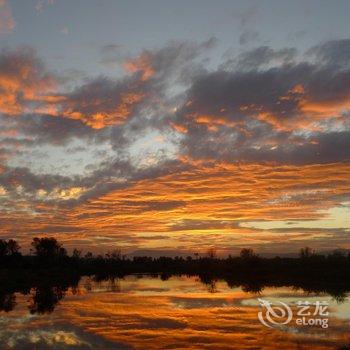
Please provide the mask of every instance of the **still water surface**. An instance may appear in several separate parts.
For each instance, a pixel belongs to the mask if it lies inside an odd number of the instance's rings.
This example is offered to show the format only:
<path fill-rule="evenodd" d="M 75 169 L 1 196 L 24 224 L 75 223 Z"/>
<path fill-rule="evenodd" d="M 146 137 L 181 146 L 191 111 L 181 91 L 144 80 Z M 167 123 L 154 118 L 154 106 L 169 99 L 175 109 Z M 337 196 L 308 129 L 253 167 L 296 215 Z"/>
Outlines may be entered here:
<path fill-rule="evenodd" d="M 291 288 L 266 288 L 259 292 L 246 291 L 240 287 L 230 288 L 224 280 L 204 284 L 196 277 L 174 277 L 164 280 L 156 276 L 131 275 L 117 280 L 106 280 L 97 282 L 93 278 L 85 277 L 80 280 L 78 287 L 70 288 L 64 292 L 60 290 L 38 291 L 32 290 L 28 295 L 18 294 L 6 297 L 13 307 L 0 311 L 0 349 L 104 349 L 227 349 L 350 349 L 350 301 L 346 298 L 337 301 L 327 294 L 310 294 Z M 269 328 L 261 324 L 258 318 L 259 306 L 258 298 L 286 303 L 291 306 L 294 313 L 297 301 L 308 301 L 312 303 L 320 301 L 329 303 L 328 328 L 305 326 L 296 326 L 295 317 L 287 324 L 282 324 Z"/>

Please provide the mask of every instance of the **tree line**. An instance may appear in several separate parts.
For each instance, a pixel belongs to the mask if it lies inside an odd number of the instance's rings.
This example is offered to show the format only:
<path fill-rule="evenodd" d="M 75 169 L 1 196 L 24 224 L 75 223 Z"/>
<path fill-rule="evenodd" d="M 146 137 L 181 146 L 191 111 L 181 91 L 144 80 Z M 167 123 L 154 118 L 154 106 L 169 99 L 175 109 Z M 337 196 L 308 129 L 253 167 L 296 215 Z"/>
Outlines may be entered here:
<path fill-rule="evenodd" d="M 94 255 L 91 251 L 84 254 L 81 250 L 75 249 L 69 256 L 64 246 L 53 237 L 34 237 L 31 243 L 30 255 L 23 255 L 19 244 L 14 239 L 0 240 L 0 262 L 2 267 L 44 268 L 51 267 L 60 267 L 78 269 L 103 269 L 119 271 L 129 270 L 133 272 L 150 272 L 165 271 L 176 272 L 180 271 L 189 272 L 205 270 L 230 271 L 235 267 L 238 273 L 240 268 L 253 271 L 267 271 L 274 272 L 285 269 L 294 270 L 299 267 L 329 270 L 334 269 L 342 272 L 350 263 L 350 253 L 346 254 L 342 251 L 337 250 L 330 254 L 326 255 L 319 254 L 311 248 L 307 247 L 301 249 L 298 256 L 294 258 L 283 257 L 265 258 L 258 255 L 250 248 L 243 248 L 238 256 L 229 255 L 225 258 L 219 258 L 215 248 L 209 248 L 205 254 L 196 253 L 192 256 L 184 257 L 180 256 L 170 257 L 162 256 L 158 257 L 140 256 L 129 257 L 122 254 L 120 249 L 116 249 L 103 254 Z"/>
<path fill-rule="evenodd" d="M 350 255 L 339 250 L 327 255 L 322 255 L 308 247 L 301 249 L 297 258 L 284 257 L 264 258 L 255 253 L 251 248 L 243 248 L 238 256 L 229 255 L 225 258 L 219 258 L 215 249 L 211 248 L 204 254 L 185 257 L 170 257 L 162 256 L 158 257 L 140 256 L 129 257 L 122 254 L 120 250 L 115 250 L 102 254 L 95 255 L 90 252 L 83 254 L 79 249 L 74 249 L 71 254 L 54 238 L 33 238 L 29 255 L 22 255 L 20 245 L 14 240 L 0 240 L 0 310 L 8 308 L 14 303 L 13 293 L 20 292 L 27 295 L 31 290 L 35 290 L 31 310 L 35 312 L 48 309 L 53 309 L 53 302 L 61 299 L 69 286 L 77 286 L 78 282 L 82 276 L 91 276 L 98 279 L 117 279 L 129 274 L 149 274 L 156 275 L 165 280 L 174 275 L 198 276 L 201 282 L 208 286 L 208 290 L 215 291 L 215 284 L 217 280 L 225 280 L 230 287 L 234 288 L 239 286 L 246 291 L 258 293 L 264 288 L 270 286 L 291 286 L 315 293 L 328 293 L 339 301 L 345 300 L 347 294 L 350 290 Z M 49 306 L 45 307 L 45 300 L 50 300 Z"/>

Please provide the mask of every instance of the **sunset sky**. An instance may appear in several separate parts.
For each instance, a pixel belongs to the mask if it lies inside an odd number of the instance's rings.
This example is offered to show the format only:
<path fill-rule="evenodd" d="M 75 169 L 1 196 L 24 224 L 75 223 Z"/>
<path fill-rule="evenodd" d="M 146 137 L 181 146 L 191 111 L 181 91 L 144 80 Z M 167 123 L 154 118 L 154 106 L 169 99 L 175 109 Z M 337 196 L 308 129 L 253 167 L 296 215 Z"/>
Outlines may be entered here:
<path fill-rule="evenodd" d="M 97 253 L 119 248 L 126 254 L 168 255 L 203 253 L 210 247 L 216 247 L 220 255 L 235 254 L 243 247 L 250 247 L 262 254 L 283 254 L 297 252 L 301 247 L 310 246 L 319 251 L 350 247 L 350 1 L 231 1 L 180 0 L 176 1 L 48 0 L 0 0 L 0 239 L 16 238 L 25 250 L 35 236 L 55 236 L 69 251 L 74 247 Z"/>

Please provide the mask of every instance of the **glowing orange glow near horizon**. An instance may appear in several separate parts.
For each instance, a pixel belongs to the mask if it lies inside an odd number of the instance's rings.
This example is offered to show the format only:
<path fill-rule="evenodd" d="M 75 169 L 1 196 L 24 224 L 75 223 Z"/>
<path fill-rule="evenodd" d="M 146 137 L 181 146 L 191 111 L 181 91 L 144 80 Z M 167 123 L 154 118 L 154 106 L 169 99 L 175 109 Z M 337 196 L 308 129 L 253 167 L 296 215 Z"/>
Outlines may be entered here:
<path fill-rule="evenodd" d="M 279 242 L 285 250 L 289 250 L 283 231 L 279 233 L 251 229 L 240 226 L 240 222 L 263 221 L 315 220 L 323 218 L 327 210 L 341 204 L 335 199 L 348 191 L 350 183 L 350 164 L 335 164 L 294 166 L 247 164 L 238 165 L 222 163 L 211 166 L 197 166 L 192 170 L 148 180 L 141 180 L 126 188 L 113 191 L 70 208 L 60 207 L 51 207 L 44 204 L 38 204 L 33 209 L 36 213 L 27 212 L 25 202 L 18 202 L 17 214 L 13 212 L 2 216 L 2 232 L 11 232 L 18 217 L 22 219 L 16 234 L 26 246 L 33 236 L 42 234 L 55 235 L 69 247 L 80 246 L 88 246 L 92 249 L 106 250 L 114 246 L 128 250 L 139 248 L 160 248 L 165 247 L 179 249 L 185 244 L 187 250 L 205 250 L 209 244 L 226 251 L 248 245 L 266 249 Z M 300 244 L 307 244 L 316 239 L 326 238 L 330 233 L 314 230 L 305 232 L 301 229 L 289 234 L 289 240 L 301 240 Z M 72 196 L 73 192 L 62 194 Z"/>

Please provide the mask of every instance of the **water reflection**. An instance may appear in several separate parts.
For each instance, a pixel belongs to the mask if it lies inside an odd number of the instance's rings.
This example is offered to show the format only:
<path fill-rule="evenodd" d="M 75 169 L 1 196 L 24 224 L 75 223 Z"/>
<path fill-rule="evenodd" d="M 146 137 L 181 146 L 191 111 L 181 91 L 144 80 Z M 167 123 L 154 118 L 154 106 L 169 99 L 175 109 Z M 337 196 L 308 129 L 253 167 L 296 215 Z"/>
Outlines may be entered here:
<path fill-rule="evenodd" d="M 27 278 L 13 276 L 11 279 L 7 279 L 6 283 L 2 283 L 0 289 L 0 311 L 9 312 L 13 310 L 17 305 L 16 298 L 16 294 L 29 295 L 29 302 L 28 309 L 31 314 L 41 314 L 50 313 L 54 311 L 57 304 L 64 298 L 67 291 L 69 290 L 75 295 L 80 280 L 80 276 L 72 276 L 59 274 L 56 276 L 31 276 Z"/>
<path fill-rule="evenodd" d="M 0 311 L 2 311 L 9 312 L 13 310 L 16 305 L 16 297 L 14 293 L 10 294 L 3 293 L 5 294 L 0 294 Z"/>
<path fill-rule="evenodd" d="M 30 304 L 28 307 L 31 314 L 42 314 L 54 312 L 56 306 L 65 296 L 68 290 L 74 295 L 78 294 L 82 285 L 87 292 L 102 290 L 116 293 L 121 292 L 121 282 L 125 278 L 122 276 L 110 276 L 100 275 L 89 278 L 83 278 L 83 283 L 81 276 L 70 276 L 60 275 L 55 278 L 42 278 L 31 279 L 25 282 L 13 280 L 5 284 L 0 287 L 0 311 L 9 312 L 13 310 L 17 304 L 16 299 L 16 293 L 30 296 Z M 296 291 L 301 290 L 308 294 L 328 294 L 338 303 L 344 303 L 347 299 L 347 294 L 350 288 L 342 282 L 337 283 L 336 281 L 328 285 L 319 284 L 319 285 L 302 284 L 294 285 L 279 283 L 268 283 L 254 279 L 241 280 L 233 277 L 219 278 L 212 275 L 204 274 L 195 277 L 206 289 L 210 293 L 216 293 L 218 281 L 226 283 L 228 288 L 233 289 L 240 288 L 243 292 L 261 295 L 266 287 L 289 287 Z M 147 275 L 137 274 L 133 275 L 135 279 L 152 278 L 153 281 L 159 280 L 165 282 L 174 277 L 171 274 L 161 274 Z"/>
<path fill-rule="evenodd" d="M 332 296 L 324 291 L 325 286 L 303 286 L 269 286 L 253 281 L 238 281 L 233 278 L 223 279 L 212 276 L 131 275 L 123 277 L 90 277 L 62 276 L 43 280 L 33 278 L 31 284 L 22 283 L 0 286 L 0 348 L 11 349 L 129 349 L 249 349 L 253 348 L 272 349 L 339 349 L 350 344 L 350 304 L 346 297 L 346 288 L 332 288 Z M 325 300 L 331 303 L 330 329 L 298 329 L 294 327 L 279 327 L 270 330 L 260 324 L 257 318 L 258 305 L 257 296 L 291 303 L 301 300 Z"/>
<path fill-rule="evenodd" d="M 60 286 L 56 287 L 46 286 L 42 286 L 40 287 L 36 287 L 33 291 L 29 308 L 31 315 L 36 313 L 41 314 L 50 313 L 54 311 L 55 307 L 59 302 L 59 301 L 63 299 L 68 288 L 63 288 Z"/>

